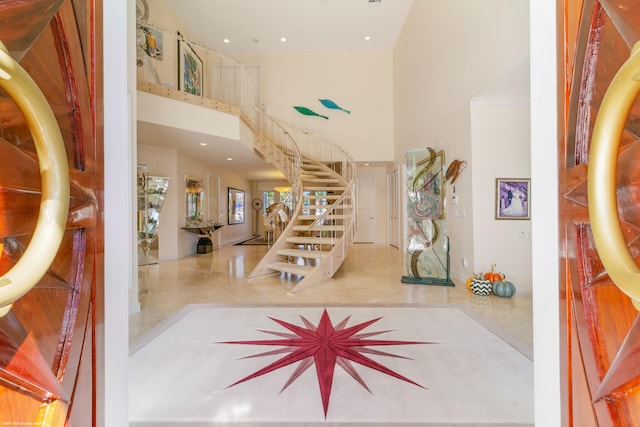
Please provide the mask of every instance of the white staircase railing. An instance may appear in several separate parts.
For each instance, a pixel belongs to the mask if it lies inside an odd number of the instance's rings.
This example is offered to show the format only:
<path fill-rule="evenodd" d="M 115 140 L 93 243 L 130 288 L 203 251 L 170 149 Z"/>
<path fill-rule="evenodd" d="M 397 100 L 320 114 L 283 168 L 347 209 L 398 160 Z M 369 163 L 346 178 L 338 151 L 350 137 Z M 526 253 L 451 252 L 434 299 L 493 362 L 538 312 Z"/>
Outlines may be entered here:
<path fill-rule="evenodd" d="M 302 157 L 298 146 L 286 128 L 263 111 L 254 107 L 252 112 L 257 110 L 257 123 L 252 123 L 248 122 L 249 126 L 254 130 L 255 136 L 254 148 L 268 162 L 274 165 L 285 177 L 290 184 L 291 190 L 286 199 L 279 202 L 282 204 L 286 204 L 292 213 L 297 212 L 299 203 L 301 199 L 300 184 L 300 176 L 302 168 Z M 277 209 L 274 209 L 269 215 L 268 221 L 276 221 Z M 249 117 L 247 114 L 242 117 Z"/>
<path fill-rule="evenodd" d="M 268 252 L 249 275 L 250 279 L 283 273 L 302 277 L 290 292 L 297 292 L 331 278 L 342 264 L 353 242 L 355 226 L 355 195 L 354 186 L 356 171 L 355 162 L 344 150 L 316 135 L 288 125 L 284 125 L 272 120 L 279 132 L 276 136 L 283 135 L 296 146 L 296 155 L 301 154 L 301 162 L 295 162 L 300 166 L 297 183 L 293 177 L 290 181 L 296 204 L 292 206 L 292 219 Z M 269 159 L 272 152 L 281 153 L 286 157 L 294 151 L 274 143 L 275 137 L 257 136 L 256 149 Z M 284 164 L 283 159 L 272 164 Z"/>

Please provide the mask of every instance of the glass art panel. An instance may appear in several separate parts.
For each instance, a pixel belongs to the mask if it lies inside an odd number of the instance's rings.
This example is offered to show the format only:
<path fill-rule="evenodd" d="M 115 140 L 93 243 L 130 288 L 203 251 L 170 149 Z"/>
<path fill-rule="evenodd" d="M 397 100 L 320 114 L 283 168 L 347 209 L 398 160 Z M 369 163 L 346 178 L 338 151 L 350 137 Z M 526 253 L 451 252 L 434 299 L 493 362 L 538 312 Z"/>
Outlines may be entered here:
<path fill-rule="evenodd" d="M 428 147 L 420 149 L 408 150 L 406 157 L 407 171 L 405 185 L 408 203 L 407 208 L 408 239 L 406 259 L 407 275 L 402 277 L 402 283 L 424 284 L 454 286 L 449 276 L 449 242 L 446 235 L 445 222 L 445 194 L 444 151 Z"/>

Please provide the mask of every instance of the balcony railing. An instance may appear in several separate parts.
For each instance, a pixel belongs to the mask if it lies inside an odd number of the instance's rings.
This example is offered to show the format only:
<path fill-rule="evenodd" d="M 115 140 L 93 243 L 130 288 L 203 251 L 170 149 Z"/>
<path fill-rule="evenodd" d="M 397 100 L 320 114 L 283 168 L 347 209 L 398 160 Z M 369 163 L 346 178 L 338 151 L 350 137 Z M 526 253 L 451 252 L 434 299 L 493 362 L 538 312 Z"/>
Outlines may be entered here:
<path fill-rule="evenodd" d="M 259 68 L 251 66 L 247 66 L 232 58 L 210 49 L 195 41 L 189 40 L 179 33 L 138 19 L 136 37 L 137 87 L 141 90 L 241 116 L 252 128 L 259 123 L 259 114 L 253 107 L 260 105 L 258 85 L 259 79 Z"/>

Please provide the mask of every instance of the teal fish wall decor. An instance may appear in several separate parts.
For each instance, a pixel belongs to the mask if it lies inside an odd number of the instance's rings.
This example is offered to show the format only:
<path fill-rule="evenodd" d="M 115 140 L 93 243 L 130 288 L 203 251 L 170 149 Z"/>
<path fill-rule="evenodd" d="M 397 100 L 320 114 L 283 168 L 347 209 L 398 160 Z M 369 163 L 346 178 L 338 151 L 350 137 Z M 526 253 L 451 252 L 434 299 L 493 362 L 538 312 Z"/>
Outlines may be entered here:
<path fill-rule="evenodd" d="M 304 115 L 313 116 L 317 116 L 328 120 L 330 118 L 329 117 L 322 115 L 319 114 L 314 111 L 308 108 L 300 106 L 294 106 L 294 110 L 295 109 L 299 112 Z"/>
<path fill-rule="evenodd" d="M 350 111 L 345 109 L 341 107 L 331 100 L 327 99 L 319 99 L 320 102 L 327 108 L 332 109 L 336 109 L 341 110 L 349 114 L 350 114 Z"/>

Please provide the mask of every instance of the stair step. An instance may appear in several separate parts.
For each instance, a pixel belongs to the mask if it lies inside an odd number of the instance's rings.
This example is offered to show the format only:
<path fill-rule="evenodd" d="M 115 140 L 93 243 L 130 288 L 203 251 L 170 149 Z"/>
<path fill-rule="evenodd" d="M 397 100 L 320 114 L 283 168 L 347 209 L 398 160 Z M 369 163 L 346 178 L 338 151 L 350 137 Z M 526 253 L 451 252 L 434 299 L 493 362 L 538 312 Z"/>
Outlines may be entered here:
<path fill-rule="evenodd" d="M 325 225 L 320 224 L 312 226 L 306 225 L 299 225 L 293 226 L 293 230 L 298 231 L 344 231 L 345 227 L 342 225 Z"/>
<path fill-rule="evenodd" d="M 334 174 L 334 172 L 321 170 L 313 171 L 309 170 L 305 170 L 303 169 L 301 173 L 302 176 L 311 176 L 315 177 L 326 176 L 330 176 Z"/>
<path fill-rule="evenodd" d="M 340 183 L 340 179 L 328 178 L 309 178 L 302 176 L 304 177 L 301 177 L 303 182 L 322 183 Z"/>
<path fill-rule="evenodd" d="M 288 243 L 301 244 L 309 244 L 328 245 L 332 245 L 336 242 L 334 238 L 324 237 L 312 237 L 297 236 L 293 237 L 288 237 L 284 240 Z"/>
<path fill-rule="evenodd" d="M 305 276 L 312 272 L 314 268 L 313 266 L 308 266 L 302 265 L 283 262 L 276 262 L 275 263 L 271 263 L 267 266 L 274 270 L 290 273 L 302 276 Z"/>
<path fill-rule="evenodd" d="M 319 192 L 323 191 L 330 192 L 344 192 L 347 188 L 343 186 L 330 187 L 326 186 L 322 187 L 318 187 L 306 186 L 308 187 L 304 187 L 304 191 L 315 192 Z"/>
<path fill-rule="evenodd" d="M 321 209 L 329 209 L 327 208 L 334 206 L 330 204 L 311 204 L 309 205 L 305 205 L 301 208 L 304 209 L 312 209 L 316 210 Z M 336 205 L 333 210 L 340 209 L 345 209 L 353 207 L 350 205 L 340 204 L 342 205 Z"/>
<path fill-rule="evenodd" d="M 336 200 L 342 196 L 338 195 L 306 195 L 308 196 L 303 196 L 303 199 L 315 200 L 322 199 L 332 200 Z"/>
<path fill-rule="evenodd" d="M 294 249 L 282 249 L 277 251 L 278 255 L 293 257 L 300 257 L 305 258 L 320 259 L 324 257 L 329 254 L 329 251 L 310 250 Z"/>
<path fill-rule="evenodd" d="M 297 219 L 302 220 L 310 220 L 312 221 L 317 219 L 322 218 L 322 215 L 299 215 L 298 214 Z M 348 217 L 350 217 L 349 216 L 341 214 L 330 214 L 325 217 L 325 219 L 330 220 L 335 220 L 344 219 Z"/>

